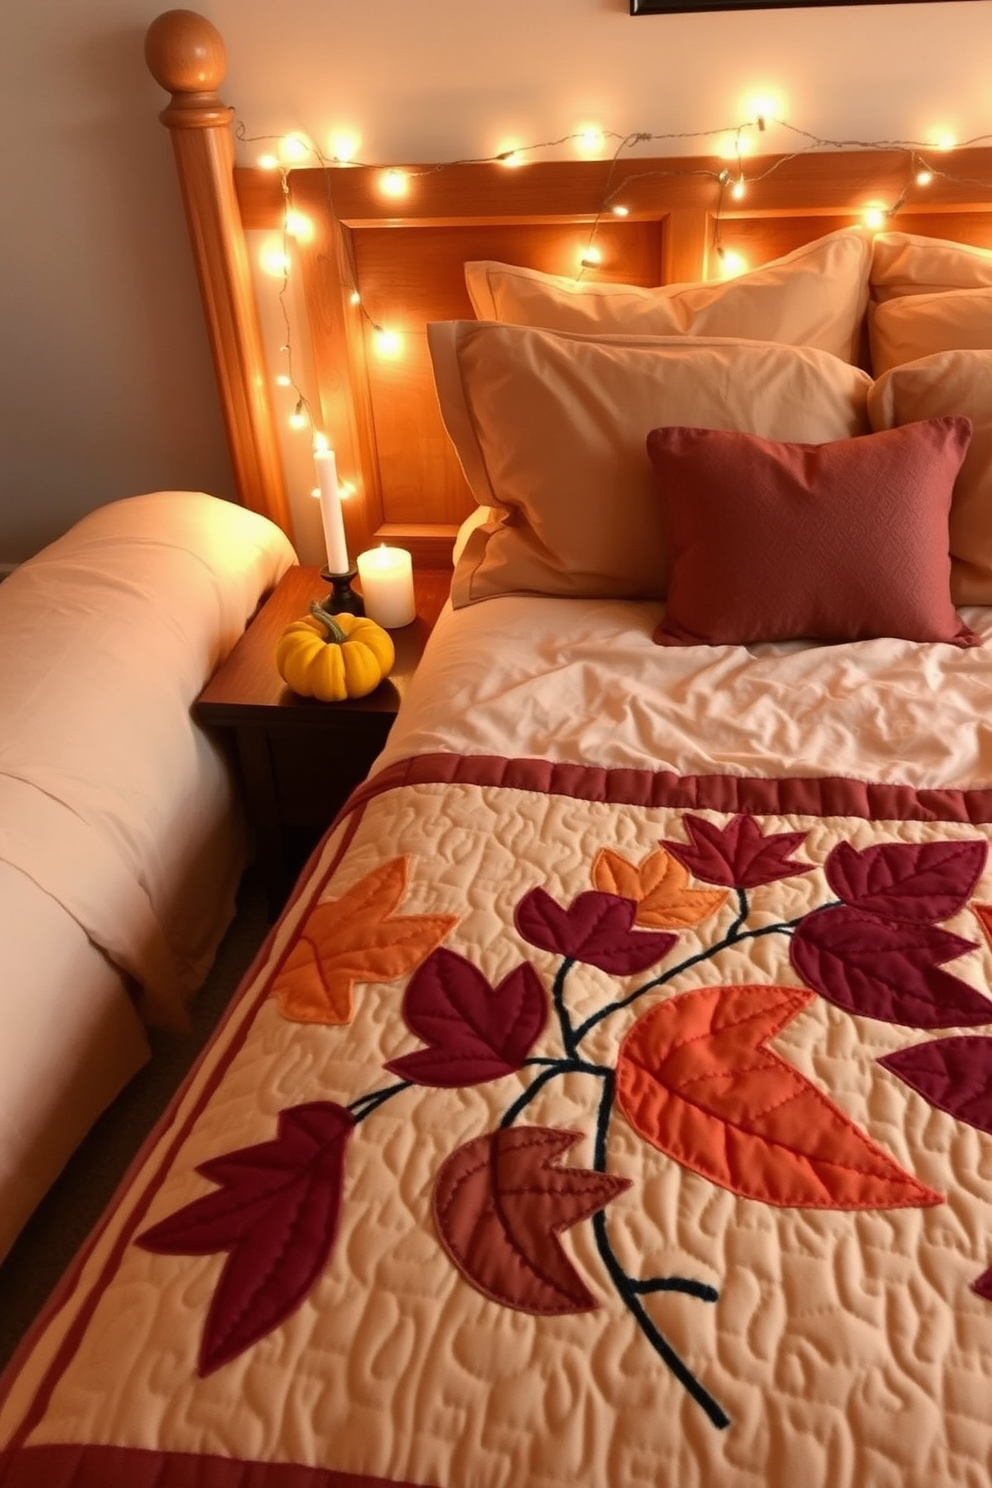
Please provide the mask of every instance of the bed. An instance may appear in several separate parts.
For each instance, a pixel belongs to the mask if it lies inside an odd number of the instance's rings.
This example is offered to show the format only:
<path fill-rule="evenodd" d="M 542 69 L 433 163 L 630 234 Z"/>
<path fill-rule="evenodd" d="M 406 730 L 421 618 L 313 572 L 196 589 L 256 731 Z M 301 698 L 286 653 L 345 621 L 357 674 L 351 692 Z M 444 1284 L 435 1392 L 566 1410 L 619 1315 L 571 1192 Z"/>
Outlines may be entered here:
<path fill-rule="evenodd" d="M 826 152 L 769 168 L 759 205 L 715 214 L 722 167 L 710 160 L 640 162 L 626 172 L 628 218 L 604 224 L 602 166 L 558 161 L 511 173 L 492 163 L 411 172 L 410 201 L 382 204 L 373 168 L 292 170 L 281 183 L 233 160 L 220 39 L 207 23 L 173 12 L 149 32 L 151 70 L 173 95 L 164 117 L 174 132 L 219 364 L 256 336 L 248 281 L 217 305 L 217 285 L 244 254 L 244 232 L 306 207 L 314 230 L 299 250 L 320 413 L 356 494 L 347 514 L 351 542 L 400 541 L 427 567 L 457 548 L 450 596 L 382 754 L 316 849 L 214 1037 L 4 1378 L 0 1406 L 0 1484 L 248 1488 L 631 1488 L 635 1484 L 980 1488 L 992 1462 L 992 1117 L 988 1094 L 992 1039 L 992 749 L 986 707 L 992 626 L 992 151 L 973 148 L 924 195 L 901 152 Z M 749 244 L 756 268 L 730 281 L 705 276 L 716 225 L 722 250 Z M 560 268 L 594 226 L 607 268 L 576 276 Z M 901 209 L 875 236 L 852 220 L 878 194 Z M 399 328 L 409 355 L 376 360 L 376 334 Z M 267 415 L 242 446 L 256 466 L 274 431 Z M 233 426 L 257 377 L 230 391 Z"/>
<path fill-rule="evenodd" d="M 180 1032 L 234 910 L 236 889 L 250 851 L 233 769 L 223 750 L 192 723 L 190 706 L 207 679 L 234 644 L 260 601 L 296 557 L 287 536 L 270 519 L 204 493 L 163 491 L 113 501 L 85 517 L 0 584 L 0 691 L 5 703 L 0 743 L 0 941 L 3 945 L 3 995 L 0 999 L 0 1258 L 90 1126 L 149 1056 L 148 1027 Z"/>

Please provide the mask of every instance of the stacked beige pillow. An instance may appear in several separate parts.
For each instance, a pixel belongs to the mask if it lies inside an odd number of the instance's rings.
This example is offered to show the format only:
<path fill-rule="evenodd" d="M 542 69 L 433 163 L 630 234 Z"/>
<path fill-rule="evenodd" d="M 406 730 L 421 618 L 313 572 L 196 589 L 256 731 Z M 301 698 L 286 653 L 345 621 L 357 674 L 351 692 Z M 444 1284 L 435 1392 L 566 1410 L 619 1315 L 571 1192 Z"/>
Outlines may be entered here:
<path fill-rule="evenodd" d="M 429 336 L 441 412 L 485 520 L 463 530 L 452 589 L 456 606 L 505 593 L 663 598 L 670 569 L 668 543 L 646 447 L 647 432 L 661 423 L 697 423 L 816 443 L 867 431 L 867 375 L 856 368 L 867 307 L 871 241 L 855 228 L 833 232 L 751 273 L 723 282 L 670 285 L 653 289 L 578 281 L 489 260 L 465 265 L 466 283 L 478 321 L 431 326 Z"/>
<path fill-rule="evenodd" d="M 868 374 L 821 350 L 725 338 L 581 335 L 495 322 L 435 322 L 427 330 L 442 415 L 477 503 L 493 510 L 468 536 L 453 577 L 452 600 L 456 607 L 509 592 L 563 596 L 663 598 L 667 591 L 670 566 L 668 534 L 647 452 L 647 434 L 660 424 L 691 424 L 756 433 L 772 439 L 820 443 L 868 432 Z"/>
<path fill-rule="evenodd" d="M 869 412 L 874 430 L 892 428 L 920 419 L 962 413 L 972 421 L 972 441 L 955 485 L 950 517 L 951 593 L 956 604 L 992 605 L 992 252 L 928 237 L 893 232 L 877 235 L 873 250 L 869 320 L 873 368 L 877 379 L 869 395 Z"/>
<path fill-rule="evenodd" d="M 578 281 L 489 260 L 465 264 L 466 283 L 478 321 L 431 326 L 430 345 L 442 415 L 484 518 L 471 532 L 456 566 L 452 597 L 457 606 L 505 593 L 662 598 L 667 592 L 672 554 L 644 442 L 652 427 L 678 425 L 740 430 L 771 440 L 823 443 L 934 417 L 963 413 L 975 430 L 955 491 L 951 517 L 952 595 L 956 603 L 992 604 L 992 253 L 907 234 L 885 233 L 872 240 L 858 227 L 826 235 L 772 263 L 731 280 L 650 288 Z M 868 316 L 877 382 L 857 369 Z"/>
<path fill-rule="evenodd" d="M 859 228 L 847 228 L 825 235 L 760 268 L 729 280 L 668 285 L 650 289 L 623 285 L 577 281 L 531 269 L 489 261 L 468 262 L 465 266 L 466 286 L 478 319 L 584 334 L 602 334 L 731 337 L 818 348 L 855 363 L 859 360 L 873 245 Z"/>

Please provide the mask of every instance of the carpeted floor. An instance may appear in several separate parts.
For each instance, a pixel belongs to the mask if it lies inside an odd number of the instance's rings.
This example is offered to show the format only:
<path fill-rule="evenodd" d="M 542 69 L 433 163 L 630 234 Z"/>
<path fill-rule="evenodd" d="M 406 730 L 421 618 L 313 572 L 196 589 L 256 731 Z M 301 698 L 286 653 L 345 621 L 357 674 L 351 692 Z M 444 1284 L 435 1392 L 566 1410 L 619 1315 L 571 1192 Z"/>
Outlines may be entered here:
<path fill-rule="evenodd" d="M 111 1197 L 131 1159 L 204 1044 L 269 929 L 263 890 L 256 872 L 249 870 L 240 887 L 237 915 L 221 947 L 213 969 L 192 1010 L 194 1026 L 191 1036 L 180 1038 L 152 1033 L 153 1056 L 98 1122 L 26 1226 L 0 1268 L 0 1368 L 5 1363 Z"/>

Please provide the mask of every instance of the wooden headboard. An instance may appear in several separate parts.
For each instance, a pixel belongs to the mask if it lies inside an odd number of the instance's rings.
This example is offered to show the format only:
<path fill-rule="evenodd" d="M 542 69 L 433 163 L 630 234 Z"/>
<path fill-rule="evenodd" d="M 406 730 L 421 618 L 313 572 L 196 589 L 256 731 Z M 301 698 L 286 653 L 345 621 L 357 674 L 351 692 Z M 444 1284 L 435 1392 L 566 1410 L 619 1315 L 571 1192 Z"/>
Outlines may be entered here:
<path fill-rule="evenodd" d="M 722 250 L 741 252 L 753 267 L 825 233 L 860 220 L 867 207 L 903 201 L 895 227 L 992 248 L 992 147 L 955 150 L 953 180 L 936 175 L 926 189 L 913 190 L 907 149 L 842 149 L 762 158 L 748 167 L 762 179 L 742 203 L 734 202 L 720 179 L 728 164 L 720 157 L 550 161 L 509 169 L 497 162 L 405 167 L 410 188 L 400 200 L 382 193 L 383 167 L 319 165 L 282 173 L 236 165 L 231 109 L 217 95 L 226 69 L 223 40 L 210 22 L 190 11 L 168 11 L 151 24 L 145 43 L 149 69 L 172 98 L 160 117 L 171 131 L 240 500 L 293 532 L 245 235 L 251 229 L 281 230 L 288 207 L 309 218 L 311 235 L 296 246 L 317 393 L 313 419 L 335 446 L 339 474 L 355 488 L 345 510 L 351 552 L 383 539 L 407 546 L 421 566 L 445 567 L 457 525 L 473 505 L 437 413 L 424 331 L 428 321 L 472 317 L 461 268 L 467 259 L 489 258 L 572 276 L 594 229 L 603 264 L 585 276 L 645 286 L 713 277 L 717 223 Z M 402 354 L 383 357 L 376 349 L 375 327 L 387 327 L 402 335 Z M 621 188 L 627 216 L 602 214 L 606 193 Z"/>

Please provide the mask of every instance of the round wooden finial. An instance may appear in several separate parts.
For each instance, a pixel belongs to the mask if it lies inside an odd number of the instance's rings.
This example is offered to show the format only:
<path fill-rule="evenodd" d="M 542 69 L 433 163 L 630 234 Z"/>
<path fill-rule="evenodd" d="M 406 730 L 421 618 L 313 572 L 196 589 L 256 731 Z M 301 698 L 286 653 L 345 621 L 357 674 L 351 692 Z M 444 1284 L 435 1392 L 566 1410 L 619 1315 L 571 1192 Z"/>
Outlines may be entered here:
<path fill-rule="evenodd" d="M 223 40 L 217 28 L 206 18 L 193 11 L 178 9 L 160 14 L 149 26 L 145 38 L 145 57 L 149 69 L 156 81 L 173 95 L 174 102 L 178 102 L 184 95 L 215 96 L 226 72 L 226 53 Z"/>

